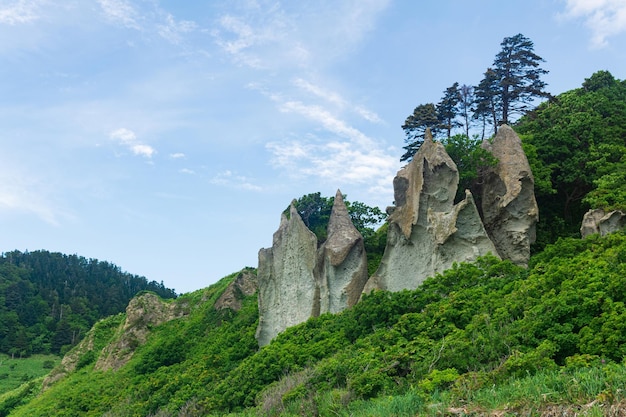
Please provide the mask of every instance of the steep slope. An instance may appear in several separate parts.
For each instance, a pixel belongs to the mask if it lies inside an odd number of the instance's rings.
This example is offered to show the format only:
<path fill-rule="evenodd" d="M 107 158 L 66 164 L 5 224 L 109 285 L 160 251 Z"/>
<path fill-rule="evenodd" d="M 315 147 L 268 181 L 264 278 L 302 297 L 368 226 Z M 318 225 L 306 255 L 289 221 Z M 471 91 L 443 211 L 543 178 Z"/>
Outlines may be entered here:
<path fill-rule="evenodd" d="M 249 407 L 278 411 L 293 403 L 313 414 L 333 415 L 328 407 L 348 407 L 356 400 L 414 392 L 427 399 L 430 387 L 469 386 L 475 389 L 502 385 L 511 378 L 583 363 L 618 364 L 626 354 L 626 290 L 626 235 L 618 233 L 602 237 L 597 235 L 582 239 L 567 239 L 547 248 L 545 252 L 532 258 L 528 270 L 493 257 L 481 258 L 474 264 L 461 264 L 442 274 L 427 280 L 416 290 L 393 293 L 377 291 L 338 315 L 325 314 L 284 331 L 269 345 L 259 350 L 254 337 L 258 316 L 255 296 L 242 296 L 242 310 L 215 309 L 215 302 L 239 274 L 231 275 L 210 288 L 172 300 L 185 315 L 153 327 L 129 361 L 117 370 L 95 370 L 96 357 L 81 359 L 78 367 L 29 403 L 13 411 L 12 416 L 83 415 L 87 416 L 164 415 L 195 415 L 220 414 Z M 119 339 L 114 326 L 94 327 L 94 353 Z M 122 326 L 124 316 L 113 321 Z M 334 398 L 328 405 L 320 399 Z"/>

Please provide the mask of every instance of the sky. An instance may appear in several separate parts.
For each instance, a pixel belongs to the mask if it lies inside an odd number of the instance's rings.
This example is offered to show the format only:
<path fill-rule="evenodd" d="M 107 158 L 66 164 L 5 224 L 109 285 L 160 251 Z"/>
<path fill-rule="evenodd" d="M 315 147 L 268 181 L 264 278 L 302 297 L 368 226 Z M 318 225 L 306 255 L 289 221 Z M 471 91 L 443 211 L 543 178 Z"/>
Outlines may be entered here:
<path fill-rule="evenodd" d="M 400 126 L 417 105 L 440 101 L 444 90 L 455 82 L 476 86 L 498 53 L 503 39 L 520 33 L 534 41 L 534 51 L 545 60 L 547 90 L 555 95 L 577 87 L 597 70 L 608 70 L 618 79 L 626 79 L 626 0 L 282 0 L 0 0 L 0 252 L 46 250 L 114 263 L 123 270 L 161 283 L 182 293 L 201 289 L 246 266 L 257 267 L 259 248 L 270 247 L 282 213 L 292 199 L 316 192 L 332 197 L 339 188 L 349 199 L 384 209 L 393 202 L 392 178 L 400 168 L 405 136 Z"/>

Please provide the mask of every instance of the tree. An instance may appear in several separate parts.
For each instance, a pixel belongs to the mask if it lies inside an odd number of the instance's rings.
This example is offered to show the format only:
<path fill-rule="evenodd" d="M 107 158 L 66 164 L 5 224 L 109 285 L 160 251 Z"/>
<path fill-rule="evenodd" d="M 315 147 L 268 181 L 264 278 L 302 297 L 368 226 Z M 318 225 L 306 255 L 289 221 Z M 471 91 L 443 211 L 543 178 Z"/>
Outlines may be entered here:
<path fill-rule="evenodd" d="M 585 81 L 580 88 L 563 93 L 524 116 L 518 122 L 516 128 L 524 137 L 525 148 L 531 147 L 534 152 L 527 154 L 534 173 L 540 173 L 548 179 L 551 188 L 536 188 L 537 202 L 543 210 L 538 227 L 538 242 L 548 243 L 565 234 L 577 236 L 583 214 L 589 207 L 610 209 L 624 207 L 626 203 L 623 199 L 626 194 L 626 113 L 626 82 L 615 80 L 607 71 L 600 71 Z M 556 224 L 563 224 L 562 230 L 558 230 Z"/>
<path fill-rule="evenodd" d="M 482 125 L 482 131 L 481 138 L 485 139 L 486 128 L 487 124 L 493 124 L 495 133 L 497 132 L 498 118 L 498 114 L 501 108 L 498 86 L 498 80 L 496 72 L 489 67 L 484 74 L 483 78 L 474 90 L 474 109 L 473 118 L 479 120 Z"/>
<path fill-rule="evenodd" d="M 455 120 L 459 112 L 459 105 L 461 101 L 461 94 L 459 90 L 459 83 L 455 82 L 454 84 L 446 89 L 443 97 L 436 107 L 437 115 L 441 128 L 446 131 L 447 135 L 446 137 L 450 139 L 451 135 L 452 129 L 456 127 L 462 126 L 462 124 Z"/>
<path fill-rule="evenodd" d="M 459 111 L 462 118 L 463 118 L 464 124 L 463 124 L 466 137 L 471 137 L 469 132 L 471 124 L 471 119 L 472 107 L 474 103 L 474 87 L 464 84 L 459 88 L 460 99 L 459 104 Z"/>
<path fill-rule="evenodd" d="M 432 102 L 426 104 L 422 104 L 416 107 L 411 115 L 408 116 L 405 122 L 402 126 L 406 136 L 405 141 L 408 144 L 402 148 L 406 150 L 399 161 L 410 161 L 418 150 L 424 140 L 424 134 L 429 127 L 432 133 L 435 137 L 440 127 L 440 122 L 436 107 Z"/>
<path fill-rule="evenodd" d="M 499 84 L 499 92 L 501 108 L 501 122 L 508 125 L 510 116 L 514 113 L 523 113 L 528 109 L 528 105 L 537 97 L 550 97 L 544 90 L 546 83 L 541 80 L 541 76 L 549 72 L 539 67 L 544 60 L 533 52 L 534 46 L 532 41 L 521 34 L 505 38 L 501 44 L 502 50 L 497 54 L 493 64 L 495 74 Z"/>

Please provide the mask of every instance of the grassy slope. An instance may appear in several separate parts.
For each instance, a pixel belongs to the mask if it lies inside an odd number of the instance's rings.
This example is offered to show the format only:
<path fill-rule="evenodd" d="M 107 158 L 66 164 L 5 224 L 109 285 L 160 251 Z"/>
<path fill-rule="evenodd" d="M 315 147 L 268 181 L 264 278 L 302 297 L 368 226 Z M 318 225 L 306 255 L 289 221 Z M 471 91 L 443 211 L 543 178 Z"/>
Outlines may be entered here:
<path fill-rule="evenodd" d="M 626 353 L 626 235 L 616 234 L 605 238 L 571 239 L 558 242 L 534 258 L 528 271 L 488 257 L 473 265 L 464 264 L 426 282 L 419 290 L 390 294 L 381 291 L 365 298 L 361 303 L 339 315 L 324 315 L 287 330 L 268 346 L 258 351 L 254 337 L 257 321 L 256 296 L 246 298 L 241 312 L 215 311 L 212 305 L 234 275 L 206 289 L 175 300 L 189 310 L 189 315 L 155 328 L 146 345 L 139 347 L 131 361 L 117 372 L 95 372 L 91 362 L 14 412 L 10 416 L 82 415 L 87 416 L 204 415 L 237 411 L 241 415 L 270 414 L 337 415 L 412 415 L 419 413 L 483 412 L 487 410 L 537 410 L 562 404 L 575 408 L 596 401 L 590 408 L 620 403 L 626 378 L 622 362 Z"/>
<path fill-rule="evenodd" d="M 0 354 L 0 394 L 10 391 L 20 386 L 25 383 L 43 376 L 47 374 L 51 368 L 57 365 L 61 361 L 60 357 L 53 355 L 36 355 L 26 358 L 12 358 L 8 355 Z"/>

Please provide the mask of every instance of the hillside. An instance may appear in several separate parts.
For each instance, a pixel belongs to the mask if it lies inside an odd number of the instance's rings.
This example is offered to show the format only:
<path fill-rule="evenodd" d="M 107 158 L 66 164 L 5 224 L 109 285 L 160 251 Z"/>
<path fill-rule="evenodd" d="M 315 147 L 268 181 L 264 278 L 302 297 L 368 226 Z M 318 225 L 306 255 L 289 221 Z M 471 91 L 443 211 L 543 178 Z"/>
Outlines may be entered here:
<path fill-rule="evenodd" d="M 359 302 L 336 314 L 325 313 L 284 330 L 260 349 L 255 336 L 260 319 L 256 269 L 246 268 L 205 289 L 165 300 L 148 291 L 133 298 L 118 311 L 96 322 L 80 343 L 72 348 L 46 378 L 32 381 L 0 397 L 0 416 L 149 416 L 264 415 L 378 416 L 451 415 L 626 415 L 626 239 L 624 230 L 604 236 L 578 237 L 582 216 L 589 208 L 625 210 L 626 82 L 615 79 L 603 70 L 586 79 L 581 88 L 556 96 L 522 118 L 514 127 L 520 134 L 533 174 L 539 212 L 537 241 L 528 252 L 528 268 L 487 254 L 470 263 L 454 263 L 451 268 L 426 279 L 415 289 L 392 292 L 380 287 L 363 295 Z M 30 270 L 7 261 L 0 265 L 15 281 Z M 79 304 L 52 310 L 80 322 Z M 69 290 L 68 281 L 62 281 L 66 294 L 88 294 Z M 316 236 L 310 237 L 311 247 L 316 250 Z M 57 346 L 64 351 L 75 342 Z"/>
<path fill-rule="evenodd" d="M 176 297 L 175 291 L 164 287 L 163 283 L 148 282 L 146 278 L 123 272 L 117 265 L 74 255 L 67 255 L 45 251 L 24 252 L 14 251 L 0 255 L 0 352 L 17 357 L 22 357 L 37 353 L 63 354 L 82 339 L 85 334 L 98 319 L 123 312 L 131 298 L 141 291 L 152 291 L 165 298 Z"/>
<path fill-rule="evenodd" d="M 337 315 L 327 314 L 287 330 L 268 346 L 258 350 L 254 336 L 257 318 L 256 295 L 241 296 L 241 310 L 215 309 L 215 302 L 238 274 L 231 275 L 209 288 L 171 300 L 183 315 L 153 328 L 144 345 L 136 346 L 133 357 L 118 370 L 97 370 L 103 350 L 121 337 L 119 329 L 126 315 L 117 315 L 98 322 L 88 338 L 93 342 L 72 352 L 77 363 L 76 370 L 9 415 L 13 416 L 90 415 L 124 416 L 139 415 L 197 415 L 218 414 L 257 407 L 255 413 L 272 415 L 295 405 L 309 409 L 304 415 L 332 415 L 331 408 L 347 416 L 351 407 L 362 407 L 362 400 L 390 396 L 414 396 L 416 413 L 428 404 L 433 393 L 449 389 L 454 403 L 463 404 L 482 389 L 509 384 L 516 379 L 553 371 L 569 373 L 589 367 L 624 379 L 623 359 L 626 355 L 625 306 L 626 296 L 626 235 L 618 233 L 601 238 L 563 239 L 532 258 L 532 266 L 527 270 L 488 256 L 473 264 L 462 264 L 425 282 L 418 290 L 393 293 L 375 292 L 351 309 Z M 623 392 L 612 392 L 611 401 L 623 399 Z M 559 399 L 558 390 L 568 390 L 562 386 L 549 395 Z"/>

